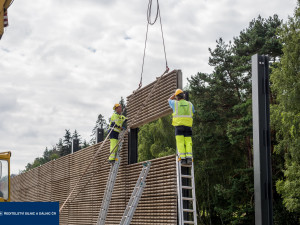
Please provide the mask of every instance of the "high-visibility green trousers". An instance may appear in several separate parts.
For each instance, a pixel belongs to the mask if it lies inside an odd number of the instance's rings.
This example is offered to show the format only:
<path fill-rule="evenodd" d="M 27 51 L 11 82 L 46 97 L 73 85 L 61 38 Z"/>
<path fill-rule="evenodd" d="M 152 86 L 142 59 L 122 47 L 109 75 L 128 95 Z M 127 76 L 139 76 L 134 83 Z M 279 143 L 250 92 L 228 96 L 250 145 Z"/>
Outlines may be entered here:
<path fill-rule="evenodd" d="M 115 160 L 117 149 L 118 151 L 118 147 L 116 146 L 118 143 L 118 139 L 112 139 L 111 137 L 110 142 L 110 153 L 111 153 L 109 157 L 109 160 Z"/>
<path fill-rule="evenodd" d="M 176 135 L 176 143 L 178 152 L 181 159 L 190 158 L 192 158 L 192 138 L 190 137 L 185 137 L 182 135 Z"/>
<path fill-rule="evenodd" d="M 192 131 L 191 127 L 183 126 L 176 126 L 175 128 L 175 132 L 176 144 L 179 156 L 181 159 L 192 158 Z"/>

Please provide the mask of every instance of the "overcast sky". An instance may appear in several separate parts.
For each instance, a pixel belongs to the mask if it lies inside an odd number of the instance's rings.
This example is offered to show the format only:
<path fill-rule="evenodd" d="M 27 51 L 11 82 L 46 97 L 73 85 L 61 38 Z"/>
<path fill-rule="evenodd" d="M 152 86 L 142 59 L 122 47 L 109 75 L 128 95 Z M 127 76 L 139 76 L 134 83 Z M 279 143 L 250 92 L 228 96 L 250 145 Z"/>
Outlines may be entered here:
<path fill-rule="evenodd" d="M 99 113 L 103 114 L 106 119 L 111 116 L 113 104 L 132 93 L 138 86 L 141 69 L 146 27 L 146 12 L 148 0 L 45 0 L 27 1 L 15 0 L 8 12 L 9 25 L 0 43 L 0 151 L 12 150 L 11 167 L 12 173 L 19 173 L 27 163 L 42 155 L 45 148 L 55 145 L 65 133 L 65 129 L 77 130 L 83 139 L 90 140 L 90 135 Z M 292 15 L 296 4 L 296 0 L 172 0 L 163 0 L 160 4 L 169 69 L 181 69 L 184 76 L 184 84 L 186 84 L 186 78 L 199 72 L 212 72 L 208 65 L 209 47 L 214 48 L 216 39 L 221 37 L 227 42 L 248 26 L 250 21 L 260 15 L 265 18 L 277 13 L 285 22 Z M 165 64 L 159 24 L 150 27 L 146 55 L 143 80 L 143 85 L 150 83 L 165 70 Z"/>

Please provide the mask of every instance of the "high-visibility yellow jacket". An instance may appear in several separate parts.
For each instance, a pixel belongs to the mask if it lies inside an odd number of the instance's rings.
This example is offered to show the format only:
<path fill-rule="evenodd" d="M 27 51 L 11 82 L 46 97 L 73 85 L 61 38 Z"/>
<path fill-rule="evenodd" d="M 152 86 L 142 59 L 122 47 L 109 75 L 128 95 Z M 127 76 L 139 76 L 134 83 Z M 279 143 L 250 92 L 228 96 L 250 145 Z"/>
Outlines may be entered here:
<path fill-rule="evenodd" d="M 0 0 L 0 40 L 4 32 L 4 14 L 5 12 L 9 7 L 12 1 L 13 0 Z"/>
<path fill-rule="evenodd" d="M 185 100 L 181 100 L 179 101 L 175 101 L 174 111 L 172 115 L 173 115 L 172 125 L 175 126 L 185 126 L 192 127 L 193 121 L 193 104 L 190 102 Z"/>
<path fill-rule="evenodd" d="M 121 131 L 121 128 L 123 123 L 126 119 L 126 117 L 115 112 L 114 112 L 111 118 L 110 125 L 110 127 L 113 127 L 115 123 L 114 131 L 119 132 Z"/>

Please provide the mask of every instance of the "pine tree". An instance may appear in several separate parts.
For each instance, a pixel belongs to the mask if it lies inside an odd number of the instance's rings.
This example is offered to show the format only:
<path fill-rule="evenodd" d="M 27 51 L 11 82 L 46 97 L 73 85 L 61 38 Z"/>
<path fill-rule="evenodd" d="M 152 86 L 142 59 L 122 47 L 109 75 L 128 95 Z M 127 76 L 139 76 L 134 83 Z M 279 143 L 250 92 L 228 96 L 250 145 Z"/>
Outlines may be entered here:
<path fill-rule="evenodd" d="M 74 139 L 78 139 L 79 141 L 79 149 L 78 150 L 82 149 L 81 148 L 82 142 L 82 138 L 80 134 L 78 133 L 76 129 L 75 129 L 72 135 L 72 142 L 73 140 Z"/>
<path fill-rule="evenodd" d="M 60 138 L 58 143 L 56 144 L 56 148 L 60 157 L 61 156 L 63 155 L 63 143 L 62 138 Z"/>
<path fill-rule="evenodd" d="M 126 116 L 127 114 L 126 106 L 125 101 L 123 97 L 121 97 L 121 101 L 120 99 L 119 103 L 122 107 L 123 112 L 122 115 Z"/>
<path fill-rule="evenodd" d="M 64 156 L 69 154 L 71 153 L 72 141 L 72 137 L 69 129 L 65 129 L 66 132 L 64 136 L 63 144 L 60 156 Z"/>
<path fill-rule="evenodd" d="M 76 129 L 75 129 L 72 135 L 72 138 L 77 139 L 79 139 L 80 141 L 81 144 L 81 138 L 82 139 L 80 134 L 78 133 Z"/>
<path fill-rule="evenodd" d="M 279 35 L 284 44 L 283 49 L 283 56 L 279 62 L 273 66 L 273 71 L 271 75 L 271 80 L 272 84 L 271 89 L 274 93 L 275 99 L 275 104 L 271 106 L 271 122 L 276 131 L 277 142 L 275 148 L 275 152 L 279 155 L 283 155 L 285 161 L 283 170 L 284 176 L 278 181 L 276 185 L 278 192 L 282 195 L 284 204 L 288 211 L 297 213 L 298 217 L 298 222 L 300 222 L 300 150 L 300 68 L 300 1 L 298 0 L 298 6 L 295 11 L 294 17 L 289 18 L 288 22 L 282 26 Z"/>
<path fill-rule="evenodd" d="M 88 142 L 85 140 L 84 140 L 81 147 L 82 149 L 90 146 Z"/>
<path fill-rule="evenodd" d="M 92 134 L 90 136 L 92 137 L 89 143 L 92 144 L 92 145 L 96 143 L 96 136 L 97 128 L 105 129 L 104 130 L 104 137 L 106 137 L 107 133 L 107 129 L 108 125 L 103 115 L 101 114 L 99 114 L 97 119 L 96 122 L 96 123 L 92 131 Z"/>
<path fill-rule="evenodd" d="M 195 160 L 196 179 L 197 193 L 196 192 L 202 223 L 207 224 L 254 224 L 254 218 L 253 186 L 252 143 L 251 72 L 251 56 L 256 53 L 262 53 L 277 59 L 282 51 L 280 41 L 276 39 L 276 28 L 282 23 L 275 14 L 268 19 L 258 18 L 251 21 L 249 27 L 241 32 L 239 36 L 234 38 L 234 42 L 226 44 L 220 37 L 214 50 L 210 49 L 209 65 L 214 68 L 213 74 L 198 73 L 189 80 L 189 85 L 191 89 L 191 100 L 195 107 L 196 111 L 194 118 L 193 135 L 193 149 Z"/>

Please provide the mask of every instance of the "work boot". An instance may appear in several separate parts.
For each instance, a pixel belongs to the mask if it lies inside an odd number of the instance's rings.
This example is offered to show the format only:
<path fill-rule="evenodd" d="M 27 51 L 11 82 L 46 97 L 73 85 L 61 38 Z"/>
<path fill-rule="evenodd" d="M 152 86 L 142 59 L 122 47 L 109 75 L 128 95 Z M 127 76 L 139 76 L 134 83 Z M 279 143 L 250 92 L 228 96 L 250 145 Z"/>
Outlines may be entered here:
<path fill-rule="evenodd" d="M 181 163 L 182 165 L 186 165 L 187 163 L 186 159 L 181 159 Z"/>
<path fill-rule="evenodd" d="M 191 165 L 192 163 L 192 158 L 187 158 L 186 160 L 186 164 Z"/>
<path fill-rule="evenodd" d="M 115 162 L 115 160 L 109 160 L 107 161 L 111 164 L 114 164 Z"/>

